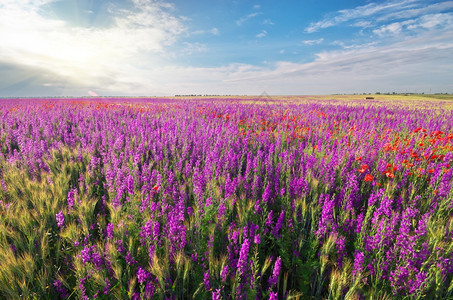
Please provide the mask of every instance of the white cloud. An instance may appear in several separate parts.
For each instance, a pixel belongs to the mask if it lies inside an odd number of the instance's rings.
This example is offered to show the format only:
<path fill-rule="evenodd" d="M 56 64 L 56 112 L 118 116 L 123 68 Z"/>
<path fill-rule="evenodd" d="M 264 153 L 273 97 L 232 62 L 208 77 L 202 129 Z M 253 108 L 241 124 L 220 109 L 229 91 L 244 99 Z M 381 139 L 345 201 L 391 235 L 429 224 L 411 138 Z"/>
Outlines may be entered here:
<path fill-rule="evenodd" d="M 369 21 L 358 21 L 354 23 L 351 25 L 355 27 L 368 28 L 373 26 L 373 23 Z"/>
<path fill-rule="evenodd" d="M 311 40 L 306 40 L 302 41 L 303 44 L 313 46 L 311 45 L 316 45 L 322 43 L 324 40 L 324 38 L 319 38 L 321 39 Z"/>
<path fill-rule="evenodd" d="M 342 41 L 338 40 L 336 40 L 329 44 L 339 46 L 344 49 L 348 49 L 369 48 L 374 46 L 378 43 L 377 42 L 373 42 L 357 44 L 347 44 Z"/>
<path fill-rule="evenodd" d="M 160 55 L 166 47 L 172 44 L 186 29 L 181 20 L 170 13 L 172 6 L 165 3 L 145 0 L 133 0 L 134 7 L 130 11 L 116 6 L 111 8 L 114 20 L 114 25 L 108 28 L 93 28 L 71 27 L 62 20 L 46 18 L 40 14 L 41 7 L 52 2 L 48 0 L 32 1 L 22 1 L 0 0 L 0 8 L 0 63 L 13 64 L 46 70 L 78 84 L 88 84 L 95 83 L 97 79 L 109 74 L 115 79 L 121 79 L 131 65 L 141 65 L 142 57 L 146 55 L 151 64 L 158 64 Z"/>
<path fill-rule="evenodd" d="M 256 10 L 261 8 L 261 5 L 253 5 L 253 9 L 257 9 Z"/>
<path fill-rule="evenodd" d="M 398 22 L 397 23 L 393 23 L 388 25 L 382 26 L 378 29 L 372 31 L 379 36 L 392 35 L 399 35 L 402 29 L 402 24 Z"/>
<path fill-rule="evenodd" d="M 209 30 L 196 30 L 191 32 L 190 34 L 193 35 L 202 35 L 206 34 L 219 35 L 220 32 L 219 32 L 218 28 L 215 27 Z"/>
<path fill-rule="evenodd" d="M 183 92 L 220 93 L 230 94 L 253 93 L 259 93 L 263 90 L 276 94 L 283 93 L 307 94 L 330 93 L 343 93 L 386 91 L 402 91 L 415 88 L 419 91 L 428 91 L 430 87 L 436 90 L 453 91 L 453 84 L 447 79 L 453 67 L 453 32 L 435 36 L 428 34 L 423 35 L 387 46 L 370 46 L 356 47 L 340 51 L 327 51 L 318 53 L 316 58 L 313 62 L 305 63 L 298 63 L 281 61 L 267 67 L 258 67 L 250 65 L 234 64 L 217 68 L 177 68 L 172 70 L 181 80 L 182 85 L 177 84 Z M 168 70 L 159 72 L 165 76 L 171 76 Z M 176 83 L 172 86 L 166 86 L 171 90 L 176 90 Z M 191 82 L 182 80 L 190 74 Z"/>
<path fill-rule="evenodd" d="M 261 30 L 263 31 L 255 36 L 258 38 L 262 38 L 266 36 L 267 35 L 267 31 L 265 30 Z"/>
<path fill-rule="evenodd" d="M 453 30 L 453 13 L 442 13 L 440 14 L 433 14 L 425 15 L 420 17 L 400 22 L 396 22 L 381 26 L 374 30 L 372 32 L 381 37 L 388 36 L 395 36 L 399 35 L 403 32 L 411 32 L 423 30 L 431 30 L 438 29 L 441 31 Z"/>
<path fill-rule="evenodd" d="M 400 19 L 405 19 L 417 17 L 429 14 L 437 13 L 453 9 L 453 1 L 444 1 L 446 2 L 437 3 L 429 5 L 424 4 L 421 7 L 403 10 L 384 14 L 378 17 L 376 21 L 382 21 Z"/>
<path fill-rule="evenodd" d="M 156 66 L 146 62 L 141 68 L 131 65 L 113 76 L 96 80 L 96 83 L 102 83 L 101 89 L 94 85 L 89 89 L 96 90 L 99 94 L 154 95 L 163 95 L 201 93 L 216 94 L 259 94 L 264 90 L 271 94 L 299 94 L 344 93 L 387 91 L 403 91 L 415 88 L 419 91 L 427 90 L 453 91 L 453 84 L 449 80 L 453 66 L 453 32 L 444 32 L 443 34 L 433 35 L 428 33 L 387 46 L 365 45 L 337 51 L 325 51 L 317 53 L 315 61 L 304 63 L 282 61 L 262 67 L 246 64 L 233 63 L 219 67 L 188 67 L 174 65 Z"/>
<path fill-rule="evenodd" d="M 183 44 L 182 53 L 185 55 L 191 55 L 194 53 L 198 53 L 207 52 L 208 50 L 207 46 L 204 44 L 196 42 L 194 43 L 184 42 Z"/>
<path fill-rule="evenodd" d="M 243 17 L 236 21 L 236 23 L 239 27 L 240 26 L 244 23 L 251 19 L 256 17 L 257 16 L 261 14 L 261 12 L 253 12 L 255 13 L 251 13 L 246 16 Z"/>
<path fill-rule="evenodd" d="M 340 10 L 330 15 L 319 21 L 311 23 L 305 30 L 306 32 L 311 33 L 346 22 L 357 20 L 366 21 L 367 18 L 373 18 L 390 13 L 401 12 L 413 8 L 415 5 L 420 4 L 420 0 L 407 0 L 399 1 L 391 0 L 393 1 L 388 1 L 376 3 L 371 3 L 351 9 Z"/>

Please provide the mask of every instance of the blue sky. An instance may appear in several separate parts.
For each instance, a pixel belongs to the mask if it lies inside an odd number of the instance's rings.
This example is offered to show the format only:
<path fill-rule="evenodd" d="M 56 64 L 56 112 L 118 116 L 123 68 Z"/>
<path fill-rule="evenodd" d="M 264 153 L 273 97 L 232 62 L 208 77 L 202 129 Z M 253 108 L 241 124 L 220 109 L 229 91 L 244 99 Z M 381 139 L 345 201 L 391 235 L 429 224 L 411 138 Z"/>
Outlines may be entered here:
<path fill-rule="evenodd" d="M 212 0 L 208 1 L 96 0 L 0 0 L 0 96 L 87 96 L 94 93 L 104 96 L 113 95 L 236 94 L 321 94 L 375 92 L 453 92 L 453 1 L 402 0 L 398 1 L 321 1 L 317 0 L 247 1 Z"/>

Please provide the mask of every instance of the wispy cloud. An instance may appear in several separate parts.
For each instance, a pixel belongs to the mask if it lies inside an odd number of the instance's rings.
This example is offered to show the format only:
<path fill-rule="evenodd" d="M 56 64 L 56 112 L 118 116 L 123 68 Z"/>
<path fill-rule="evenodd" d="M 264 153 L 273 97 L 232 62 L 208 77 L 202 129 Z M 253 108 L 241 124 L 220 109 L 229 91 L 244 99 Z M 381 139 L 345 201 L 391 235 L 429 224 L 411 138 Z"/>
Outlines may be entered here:
<path fill-rule="evenodd" d="M 323 42 L 324 40 L 324 38 L 319 38 L 321 39 L 311 40 L 305 40 L 301 42 L 305 45 L 309 45 L 310 46 L 319 44 Z"/>
<path fill-rule="evenodd" d="M 190 34 L 193 35 L 202 35 L 206 34 L 219 35 L 219 33 L 220 33 L 218 28 L 214 27 L 209 30 L 204 30 L 204 29 L 192 31 Z"/>
<path fill-rule="evenodd" d="M 206 45 L 202 43 L 195 42 L 193 43 L 185 42 L 183 43 L 184 47 L 182 49 L 182 53 L 185 55 L 191 55 L 195 53 L 200 53 L 209 51 Z"/>
<path fill-rule="evenodd" d="M 274 21 L 273 23 L 272 20 L 269 19 L 265 19 L 262 23 L 264 25 L 275 25 Z"/>
<path fill-rule="evenodd" d="M 237 20 L 236 23 L 239 26 L 241 26 L 246 22 L 251 19 L 254 18 L 259 15 L 263 13 L 260 12 L 253 12 L 255 13 L 251 13 Z"/>
<path fill-rule="evenodd" d="M 380 26 L 372 31 L 372 32 L 381 37 L 388 36 L 394 36 L 399 35 L 404 32 L 413 33 L 416 31 L 424 30 L 428 30 L 439 29 L 442 31 L 449 30 L 453 30 L 453 13 L 440 13 L 438 14 L 430 14 L 422 16 L 418 18 L 408 20 L 400 22 L 395 22 L 388 24 Z"/>
<path fill-rule="evenodd" d="M 265 30 L 261 30 L 263 31 L 255 36 L 258 38 L 262 38 L 266 36 L 267 35 L 267 31 Z"/>
<path fill-rule="evenodd" d="M 400 13 L 417 7 L 423 4 L 423 2 L 419 0 L 409 0 L 397 1 L 391 0 L 393 1 L 388 1 L 376 3 L 371 3 L 351 9 L 340 10 L 325 17 L 321 20 L 316 22 L 312 22 L 305 30 L 308 34 L 314 32 L 343 23 L 353 21 L 366 21 L 367 18 L 377 19 L 384 15 Z"/>
<path fill-rule="evenodd" d="M 409 9 L 401 10 L 384 14 L 378 17 L 376 21 L 381 21 L 401 19 L 405 19 L 417 17 L 429 14 L 439 13 L 453 9 L 453 1 L 447 1 L 428 5 L 425 4 L 420 7 Z"/>

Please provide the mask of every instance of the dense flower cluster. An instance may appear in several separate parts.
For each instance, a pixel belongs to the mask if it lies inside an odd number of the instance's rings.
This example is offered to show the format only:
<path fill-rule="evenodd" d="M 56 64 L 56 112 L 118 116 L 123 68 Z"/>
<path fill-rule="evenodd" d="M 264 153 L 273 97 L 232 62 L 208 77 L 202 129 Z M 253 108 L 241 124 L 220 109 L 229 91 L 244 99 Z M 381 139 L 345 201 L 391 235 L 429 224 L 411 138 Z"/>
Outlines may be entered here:
<path fill-rule="evenodd" d="M 453 172 L 453 113 L 441 103 L 430 102 L 429 108 L 357 102 L 350 106 L 334 100 L 321 102 L 290 98 L 281 100 L 281 104 L 263 105 L 259 99 L 103 99 L 3 100 L 0 104 L 0 252 L 0 298 L 35 298 L 178 299 L 186 298 L 207 299 L 280 299 L 299 296 L 303 298 L 453 298 L 453 194 L 451 189 Z"/>

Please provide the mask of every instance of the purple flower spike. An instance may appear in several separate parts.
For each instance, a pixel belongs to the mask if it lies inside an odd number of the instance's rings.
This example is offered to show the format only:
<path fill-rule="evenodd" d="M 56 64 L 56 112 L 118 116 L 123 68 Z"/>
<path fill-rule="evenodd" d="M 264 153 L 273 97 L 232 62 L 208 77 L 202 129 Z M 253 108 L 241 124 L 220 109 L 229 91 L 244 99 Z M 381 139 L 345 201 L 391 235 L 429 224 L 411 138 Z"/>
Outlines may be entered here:
<path fill-rule="evenodd" d="M 56 218 L 57 226 L 60 227 L 58 228 L 63 227 L 65 219 L 64 218 L 63 212 L 61 210 L 60 212 L 56 214 Z"/>

